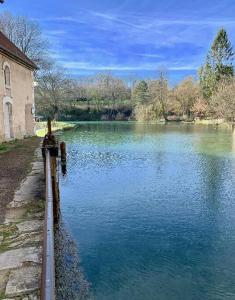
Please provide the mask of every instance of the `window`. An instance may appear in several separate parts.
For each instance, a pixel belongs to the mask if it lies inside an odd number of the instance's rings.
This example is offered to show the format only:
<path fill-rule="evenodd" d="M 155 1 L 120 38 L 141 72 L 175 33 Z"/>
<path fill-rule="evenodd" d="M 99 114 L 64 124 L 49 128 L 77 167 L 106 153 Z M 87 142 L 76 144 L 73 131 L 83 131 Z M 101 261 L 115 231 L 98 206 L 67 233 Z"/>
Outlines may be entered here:
<path fill-rule="evenodd" d="M 4 71 L 5 85 L 9 87 L 10 85 L 10 70 L 8 66 L 5 66 Z"/>

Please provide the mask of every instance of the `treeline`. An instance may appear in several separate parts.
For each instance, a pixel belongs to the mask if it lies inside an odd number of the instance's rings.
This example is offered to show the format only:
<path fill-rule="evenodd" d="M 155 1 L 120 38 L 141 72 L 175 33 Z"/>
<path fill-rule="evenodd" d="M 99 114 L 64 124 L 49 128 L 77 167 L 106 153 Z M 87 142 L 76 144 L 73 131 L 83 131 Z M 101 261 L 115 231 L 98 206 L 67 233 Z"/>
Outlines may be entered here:
<path fill-rule="evenodd" d="M 137 120 L 153 120 L 164 119 L 165 121 L 176 120 L 194 121 L 196 119 L 216 119 L 221 118 L 228 121 L 234 122 L 235 114 L 235 85 L 233 61 L 234 53 L 226 31 L 222 28 L 218 33 L 207 56 L 205 64 L 199 69 L 199 81 L 191 77 L 186 78 L 176 86 L 170 89 L 167 78 L 163 72 L 160 72 L 159 76 L 156 80 L 144 81 L 139 82 L 133 89 L 132 96 L 136 103 L 134 111 L 134 115 Z"/>
<path fill-rule="evenodd" d="M 64 120 L 127 120 L 133 117 L 132 116 L 133 108 L 131 102 L 131 90 L 124 81 L 109 74 L 99 74 L 93 77 L 82 80 L 77 80 L 67 79 L 58 71 L 56 75 L 50 73 L 46 74 L 39 79 L 39 83 L 36 89 L 37 93 L 37 105 L 38 113 L 46 117 L 50 115 L 57 119 Z"/>
<path fill-rule="evenodd" d="M 175 87 L 170 87 L 166 73 L 159 71 L 158 77 L 153 80 L 147 80 L 137 81 L 131 84 L 124 81 L 108 73 L 104 74 L 99 74 L 95 76 L 81 80 L 70 80 L 65 77 L 63 72 L 59 69 L 55 72 L 47 71 L 38 79 L 37 96 L 37 103 L 38 113 L 45 117 L 49 115 L 62 120 L 128 120 L 153 121 L 161 120 L 168 121 L 193 121 L 197 119 L 222 119 L 233 122 L 235 117 L 235 84 L 233 64 L 234 53 L 226 31 L 222 28 L 217 35 L 206 58 L 205 64 L 200 68 L 199 73 L 198 80 L 192 77 L 187 77 Z"/>
<path fill-rule="evenodd" d="M 198 78 L 188 77 L 172 88 L 168 83 L 167 73 L 160 70 L 156 79 L 136 81 L 131 83 L 115 77 L 110 73 L 104 73 L 88 78 L 77 80 L 72 79 L 67 75 L 65 70 L 50 57 L 49 44 L 43 36 L 38 24 L 24 17 L 14 16 L 8 13 L 1 13 L 0 18 L 0 29 L 27 55 L 41 68 L 35 75 L 37 84 L 35 89 L 36 107 L 36 115 L 42 118 L 50 117 L 61 120 L 128 120 L 155 121 L 159 120 L 170 121 L 193 121 L 197 119 L 222 119 L 233 122 L 235 117 L 235 85 L 233 61 L 234 55 L 232 46 L 225 29 L 220 29 L 206 57 L 206 61 L 198 73 Z"/>

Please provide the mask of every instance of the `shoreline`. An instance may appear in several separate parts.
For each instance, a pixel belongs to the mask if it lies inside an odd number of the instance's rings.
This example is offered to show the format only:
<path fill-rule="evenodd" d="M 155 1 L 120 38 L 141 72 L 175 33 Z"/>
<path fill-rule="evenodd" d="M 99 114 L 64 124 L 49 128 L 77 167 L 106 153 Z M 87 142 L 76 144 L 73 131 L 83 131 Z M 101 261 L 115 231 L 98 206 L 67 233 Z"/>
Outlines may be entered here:
<path fill-rule="evenodd" d="M 69 130 L 76 128 L 77 124 L 75 122 L 71 122 L 57 121 L 56 122 L 52 122 L 52 132 L 57 132 Z M 37 122 L 36 125 L 36 136 L 42 138 L 47 134 L 47 122 Z"/>
<path fill-rule="evenodd" d="M 186 125 L 205 126 L 213 126 L 224 127 L 233 129 L 235 126 L 235 122 L 227 122 L 221 119 L 204 119 L 200 120 L 187 121 L 183 120 L 170 120 L 166 121 L 164 120 L 148 121 L 126 120 L 120 120 L 90 121 L 56 121 L 54 126 L 52 127 L 52 131 L 55 133 L 76 129 L 80 124 L 91 123 L 89 124 L 96 123 L 104 123 L 102 124 L 109 123 L 130 123 L 156 125 L 163 125 L 176 124 L 180 125 L 182 124 Z M 36 132 L 37 137 L 44 137 L 46 133 L 46 122 L 38 122 L 40 128 L 42 125 L 44 128 L 37 129 Z"/>

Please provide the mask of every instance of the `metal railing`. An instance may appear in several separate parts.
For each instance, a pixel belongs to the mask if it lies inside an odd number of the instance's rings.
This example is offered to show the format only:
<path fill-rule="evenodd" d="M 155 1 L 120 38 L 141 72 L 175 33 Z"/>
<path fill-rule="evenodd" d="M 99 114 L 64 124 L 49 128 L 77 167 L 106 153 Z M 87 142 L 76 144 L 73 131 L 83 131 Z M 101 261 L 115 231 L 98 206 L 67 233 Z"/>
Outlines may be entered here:
<path fill-rule="evenodd" d="M 46 149 L 45 158 L 45 163 L 46 185 L 46 197 L 45 210 L 44 233 L 43 255 L 42 272 L 41 289 L 41 293 L 40 300 L 55 300 L 55 268 L 54 245 L 54 223 L 53 200 L 53 190 L 52 179 L 51 164 L 51 160 L 50 153 L 48 149 Z"/>

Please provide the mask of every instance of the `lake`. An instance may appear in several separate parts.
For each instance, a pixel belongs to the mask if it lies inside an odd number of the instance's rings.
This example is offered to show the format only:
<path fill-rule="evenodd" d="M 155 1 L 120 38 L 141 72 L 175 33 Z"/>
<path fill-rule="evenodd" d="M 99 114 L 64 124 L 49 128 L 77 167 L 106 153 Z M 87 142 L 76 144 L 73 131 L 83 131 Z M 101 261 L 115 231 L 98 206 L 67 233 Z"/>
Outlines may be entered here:
<path fill-rule="evenodd" d="M 91 299 L 102 300 L 178 300 L 235 299 L 235 134 L 230 130 L 224 130 L 214 127 L 172 124 L 166 125 L 150 125 L 132 122 L 96 122 L 92 123 L 80 123 L 78 129 L 62 133 L 60 138 L 67 143 L 68 160 L 66 176 L 60 175 L 61 205 L 63 218 L 78 246 L 84 276 L 90 284 Z"/>

